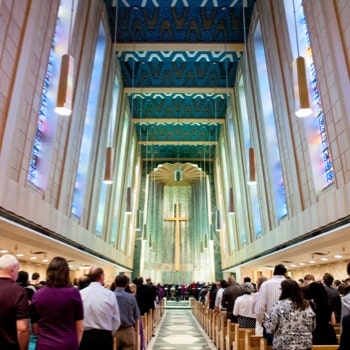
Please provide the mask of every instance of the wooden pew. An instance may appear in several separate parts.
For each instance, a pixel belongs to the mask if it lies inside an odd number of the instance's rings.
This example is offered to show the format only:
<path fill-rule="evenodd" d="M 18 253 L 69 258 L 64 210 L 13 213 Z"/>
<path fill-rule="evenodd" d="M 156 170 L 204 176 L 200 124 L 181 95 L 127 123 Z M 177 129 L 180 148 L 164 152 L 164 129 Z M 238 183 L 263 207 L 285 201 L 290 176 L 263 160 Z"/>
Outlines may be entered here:
<path fill-rule="evenodd" d="M 339 346 L 340 345 L 313 345 L 311 349 L 314 350 L 337 350 Z"/>
<path fill-rule="evenodd" d="M 232 323 L 231 320 L 227 320 L 226 334 L 225 337 L 225 350 L 232 350 L 232 344 L 235 338 L 236 326 L 238 327 L 238 324 L 236 323 Z"/>
<path fill-rule="evenodd" d="M 261 341 L 262 336 L 258 336 L 254 334 L 254 330 L 248 329 L 246 329 L 245 333 L 245 337 L 244 350 L 261 350 Z"/>

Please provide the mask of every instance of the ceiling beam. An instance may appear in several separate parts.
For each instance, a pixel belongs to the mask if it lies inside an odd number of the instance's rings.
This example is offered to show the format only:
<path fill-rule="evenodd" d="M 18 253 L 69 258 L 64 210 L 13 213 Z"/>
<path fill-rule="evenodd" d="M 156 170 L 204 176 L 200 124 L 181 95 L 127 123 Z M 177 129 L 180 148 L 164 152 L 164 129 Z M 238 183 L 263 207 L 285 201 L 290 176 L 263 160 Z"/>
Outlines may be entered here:
<path fill-rule="evenodd" d="M 143 145 L 151 145 L 174 145 L 178 146 L 187 145 L 216 145 L 219 143 L 216 141 L 171 141 L 138 141 L 138 144 Z"/>
<path fill-rule="evenodd" d="M 166 51 L 175 52 L 181 52 L 185 51 L 190 52 L 243 52 L 245 47 L 244 42 L 238 43 L 219 43 L 221 42 L 213 43 L 149 43 L 135 43 L 132 42 L 128 43 L 114 43 L 114 50 L 119 53 L 126 51 L 128 52 L 141 51 L 158 51 L 162 52 Z"/>
<path fill-rule="evenodd" d="M 185 93 L 196 94 L 220 94 L 229 95 L 234 92 L 232 88 L 220 87 L 163 87 L 124 87 L 123 92 L 129 95 L 140 93 L 149 93 L 156 94 L 154 93 L 165 94 L 167 93 L 172 94 L 181 94 Z"/>
<path fill-rule="evenodd" d="M 223 124 L 225 123 L 225 119 L 219 118 L 210 118 L 206 119 L 202 118 L 195 119 L 197 118 L 165 118 L 167 119 L 161 118 L 133 118 L 132 121 L 135 124 L 140 123 L 159 124 L 157 123 L 168 124 L 177 124 L 190 123 L 199 124 L 201 123 L 206 124 L 210 123 Z"/>

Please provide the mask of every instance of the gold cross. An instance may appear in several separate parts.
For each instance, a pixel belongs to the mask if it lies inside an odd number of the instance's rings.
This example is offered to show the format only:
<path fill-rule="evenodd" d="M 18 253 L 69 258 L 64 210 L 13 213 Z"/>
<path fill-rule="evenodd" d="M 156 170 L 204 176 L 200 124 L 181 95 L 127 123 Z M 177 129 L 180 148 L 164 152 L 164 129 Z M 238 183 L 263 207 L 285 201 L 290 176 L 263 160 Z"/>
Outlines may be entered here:
<path fill-rule="evenodd" d="M 179 203 L 175 203 L 175 217 L 170 217 L 165 219 L 165 221 L 174 221 L 175 223 L 175 237 L 174 256 L 174 260 L 175 270 L 178 271 L 180 270 L 180 240 L 181 242 L 180 235 L 180 222 L 183 221 L 189 221 L 187 220 L 189 219 L 180 217 L 179 210 Z"/>

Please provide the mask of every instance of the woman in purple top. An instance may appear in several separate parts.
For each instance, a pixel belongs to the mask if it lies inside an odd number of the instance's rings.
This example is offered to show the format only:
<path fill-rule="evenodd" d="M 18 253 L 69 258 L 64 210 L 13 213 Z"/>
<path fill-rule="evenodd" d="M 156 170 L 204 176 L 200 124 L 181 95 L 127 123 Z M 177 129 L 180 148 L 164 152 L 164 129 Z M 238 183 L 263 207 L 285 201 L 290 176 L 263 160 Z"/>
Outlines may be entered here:
<path fill-rule="evenodd" d="M 32 321 L 34 333 L 38 335 L 37 350 L 78 350 L 83 331 L 83 307 L 81 297 L 79 291 L 71 286 L 69 279 L 69 267 L 67 262 L 64 258 L 58 257 L 54 257 L 47 268 L 47 274 L 46 285 L 37 291 L 34 295 L 31 306 L 32 310 Z"/>

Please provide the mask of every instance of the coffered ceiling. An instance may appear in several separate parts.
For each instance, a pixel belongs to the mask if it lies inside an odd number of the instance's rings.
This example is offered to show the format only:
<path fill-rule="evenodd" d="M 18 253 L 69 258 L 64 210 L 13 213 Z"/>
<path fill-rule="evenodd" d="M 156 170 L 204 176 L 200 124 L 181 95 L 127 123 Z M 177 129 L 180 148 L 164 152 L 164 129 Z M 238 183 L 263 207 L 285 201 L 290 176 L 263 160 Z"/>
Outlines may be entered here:
<path fill-rule="evenodd" d="M 123 84 L 128 99 L 137 137 L 141 146 L 141 154 L 144 159 L 155 159 L 167 162 L 209 160 L 215 157 L 218 137 L 225 121 L 227 105 L 235 82 L 238 64 L 244 50 L 244 45 L 255 0 L 113 0 L 105 0 L 109 15 L 112 36 L 115 42 L 115 47 L 121 68 Z"/>

